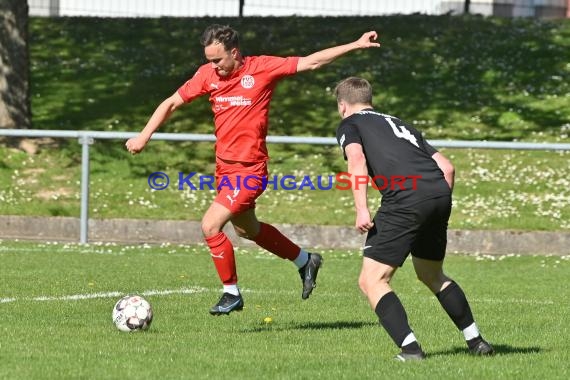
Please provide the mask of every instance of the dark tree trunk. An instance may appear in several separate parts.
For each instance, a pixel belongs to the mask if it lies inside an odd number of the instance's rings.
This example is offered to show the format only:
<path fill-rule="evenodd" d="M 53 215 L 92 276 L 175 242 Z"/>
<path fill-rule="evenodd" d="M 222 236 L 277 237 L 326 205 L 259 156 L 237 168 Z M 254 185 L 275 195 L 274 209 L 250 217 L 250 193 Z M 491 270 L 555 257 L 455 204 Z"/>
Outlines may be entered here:
<path fill-rule="evenodd" d="M 0 128 L 31 128 L 31 112 L 29 90 L 29 65 L 28 42 L 28 0 L 0 0 Z"/>
<path fill-rule="evenodd" d="M 469 14 L 470 12 L 470 5 L 471 1 L 469 0 L 465 0 L 464 5 L 464 12 L 465 14 Z"/>

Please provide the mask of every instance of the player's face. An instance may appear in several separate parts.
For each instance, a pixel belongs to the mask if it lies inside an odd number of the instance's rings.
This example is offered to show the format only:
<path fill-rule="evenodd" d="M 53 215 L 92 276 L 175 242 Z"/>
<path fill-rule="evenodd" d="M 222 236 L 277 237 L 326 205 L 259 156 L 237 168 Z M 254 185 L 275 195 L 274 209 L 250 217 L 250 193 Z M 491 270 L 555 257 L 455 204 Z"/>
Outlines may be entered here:
<path fill-rule="evenodd" d="M 206 59 L 211 62 L 212 66 L 217 72 L 220 76 L 224 77 L 229 75 L 238 67 L 237 54 L 237 49 L 233 49 L 230 51 L 225 50 L 223 44 L 216 42 L 209 45 L 204 48 Z"/>
<path fill-rule="evenodd" d="M 337 108 L 338 112 L 342 119 L 346 118 L 345 117 L 346 111 L 346 104 L 342 101 L 341 101 L 337 103 Z"/>

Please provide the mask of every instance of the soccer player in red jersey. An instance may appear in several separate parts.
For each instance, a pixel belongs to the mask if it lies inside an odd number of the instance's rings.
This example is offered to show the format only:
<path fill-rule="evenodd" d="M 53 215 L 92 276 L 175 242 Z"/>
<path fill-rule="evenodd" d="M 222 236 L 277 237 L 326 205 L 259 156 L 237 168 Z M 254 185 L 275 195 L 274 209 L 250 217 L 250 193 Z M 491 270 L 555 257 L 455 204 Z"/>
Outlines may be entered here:
<path fill-rule="evenodd" d="M 133 154 L 141 152 L 153 134 L 178 107 L 208 93 L 214 116 L 216 143 L 215 147 L 216 163 L 215 175 L 218 185 L 218 194 L 203 217 L 201 227 L 223 287 L 223 294 L 218 303 L 211 308 L 210 313 L 214 315 L 228 314 L 235 310 L 242 310 L 244 303 L 237 284 L 238 280 L 233 245 L 222 230 L 226 222 L 231 222 L 238 236 L 251 240 L 261 247 L 280 257 L 294 262 L 298 269 L 303 285 L 302 298 L 307 299 L 316 285 L 316 277 L 322 262 L 322 255 L 307 252 L 289 239 L 271 225 L 258 221 L 255 212 L 255 201 L 264 191 L 262 180 L 268 173 L 267 167 L 268 153 L 266 145 L 269 107 L 275 87 L 279 80 L 299 72 L 316 69 L 353 50 L 381 46 L 376 41 L 378 34 L 374 31 L 366 32 L 356 41 L 322 50 L 304 57 L 242 56 L 240 49 L 238 32 L 230 27 L 216 24 L 207 27 L 201 38 L 207 63 L 199 67 L 195 74 L 172 95 L 166 99 L 158 106 L 140 134 L 126 142 L 126 149 Z M 247 183 L 237 183 L 247 177 Z M 220 186 L 222 180 L 226 186 Z"/>

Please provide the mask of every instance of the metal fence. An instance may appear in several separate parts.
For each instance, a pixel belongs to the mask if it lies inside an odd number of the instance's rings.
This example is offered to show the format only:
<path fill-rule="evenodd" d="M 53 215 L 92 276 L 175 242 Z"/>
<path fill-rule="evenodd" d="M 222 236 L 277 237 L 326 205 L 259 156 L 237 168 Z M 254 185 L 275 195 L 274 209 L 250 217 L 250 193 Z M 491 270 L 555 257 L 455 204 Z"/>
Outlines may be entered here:
<path fill-rule="evenodd" d="M 110 17 L 198 17 L 209 16 L 218 17 L 257 16 L 369 16 L 418 13 L 432 15 L 442 14 L 450 12 L 458 14 L 464 13 L 466 2 L 470 13 L 488 16 L 513 17 L 562 18 L 570 16 L 570 0 L 471 0 L 467 2 L 463 0 L 308 0 L 146 0 L 28 0 L 31 16 L 87 16 Z"/>
<path fill-rule="evenodd" d="M 89 200 L 89 147 L 97 139 L 115 139 L 125 140 L 139 134 L 135 132 L 78 131 L 54 130 L 36 130 L 0 129 L 0 136 L 17 137 L 75 138 L 82 145 L 80 207 L 80 243 L 84 244 L 88 242 Z M 570 151 L 570 143 L 541 143 L 519 142 L 477 141 L 437 140 L 430 140 L 429 143 L 438 148 L 471 148 L 525 150 L 561 150 Z M 267 143 L 300 144 L 327 145 L 337 145 L 336 138 L 320 137 L 286 136 L 268 136 Z M 207 134 L 172 133 L 156 133 L 152 136 L 152 140 L 210 142 L 215 141 L 215 136 Z"/>

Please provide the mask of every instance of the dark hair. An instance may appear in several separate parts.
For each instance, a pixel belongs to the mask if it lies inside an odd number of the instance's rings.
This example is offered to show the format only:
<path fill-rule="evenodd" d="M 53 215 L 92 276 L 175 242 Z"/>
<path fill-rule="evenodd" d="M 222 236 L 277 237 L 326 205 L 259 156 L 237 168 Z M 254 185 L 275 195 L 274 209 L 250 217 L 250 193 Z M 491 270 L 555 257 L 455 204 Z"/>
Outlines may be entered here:
<path fill-rule="evenodd" d="M 344 101 L 350 104 L 367 104 L 372 105 L 372 88 L 369 82 L 363 78 L 355 77 L 348 77 L 337 84 L 334 93 L 337 99 L 337 102 Z"/>
<path fill-rule="evenodd" d="M 221 43 L 226 51 L 229 51 L 234 48 L 239 48 L 239 35 L 237 31 L 227 25 L 213 24 L 206 28 L 201 37 L 200 42 L 204 47 L 208 46 L 215 42 Z"/>

